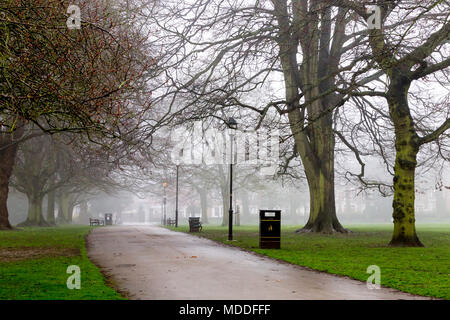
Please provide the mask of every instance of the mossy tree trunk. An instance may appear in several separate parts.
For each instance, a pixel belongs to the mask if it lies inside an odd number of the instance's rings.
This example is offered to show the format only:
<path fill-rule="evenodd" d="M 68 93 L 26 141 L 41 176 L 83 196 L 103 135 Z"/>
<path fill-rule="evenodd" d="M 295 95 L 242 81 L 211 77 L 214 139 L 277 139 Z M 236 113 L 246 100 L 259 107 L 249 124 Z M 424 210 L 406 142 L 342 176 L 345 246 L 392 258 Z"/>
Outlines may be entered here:
<path fill-rule="evenodd" d="M 417 155 L 421 146 L 436 140 L 450 128 L 450 119 L 446 119 L 442 124 L 435 129 L 430 128 L 424 136 L 420 137 L 415 127 L 408 103 L 408 94 L 411 83 L 443 69 L 447 68 L 450 62 L 448 58 L 439 63 L 429 64 L 427 59 L 431 60 L 434 51 L 438 49 L 448 38 L 450 30 L 450 23 L 446 22 L 442 27 L 429 35 L 425 41 L 398 59 L 395 48 L 400 44 L 392 44 L 384 32 L 384 28 L 374 28 L 369 31 L 369 42 L 374 60 L 385 73 L 388 79 L 389 89 L 385 97 L 388 103 L 390 117 L 394 124 L 396 156 L 394 168 L 394 191 L 393 208 L 394 230 L 390 246 L 423 246 L 416 233 L 415 226 L 415 171 L 417 164 Z M 358 13 L 363 17 L 366 13 L 361 8 Z"/>
<path fill-rule="evenodd" d="M 395 76 L 392 81 L 388 93 L 388 101 L 391 117 L 393 121 L 395 129 L 395 144 L 396 154 L 393 184 L 394 188 L 393 209 L 394 230 L 390 245 L 393 246 L 423 246 L 416 233 L 415 224 L 415 171 L 417 164 L 417 156 L 419 149 L 419 138 L 414 127 L 414 123 L 409 110 L 408 101 L 408 92 L 410 84 L 409 80 L 403 77 Z"/>

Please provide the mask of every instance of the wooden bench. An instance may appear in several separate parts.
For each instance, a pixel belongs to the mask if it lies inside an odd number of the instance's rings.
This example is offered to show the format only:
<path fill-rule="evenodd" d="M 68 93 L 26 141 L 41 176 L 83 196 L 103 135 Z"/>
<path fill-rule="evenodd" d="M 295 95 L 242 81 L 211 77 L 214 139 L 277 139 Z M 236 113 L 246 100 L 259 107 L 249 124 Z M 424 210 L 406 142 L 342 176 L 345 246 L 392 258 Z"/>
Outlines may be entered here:
<path fill-rule="evenodd" d="M 202 229 L 202 225 L 199 217 L 189 217 L 189 232 L 200 232 Z"/>
<path fill-rule="evenodd" d="M 90 227 L 91 226 L 96 226 L 94 225 L 100 226 L 100 225 L 104 226 L 105 223 L 103 219 L 89 218 Z"/>
<path fill-rule="evenodd" d="M 175 219 L 168 218 L 166 222 L 167 225 L 170 226 L 175 226 L 176 223 Z"/>

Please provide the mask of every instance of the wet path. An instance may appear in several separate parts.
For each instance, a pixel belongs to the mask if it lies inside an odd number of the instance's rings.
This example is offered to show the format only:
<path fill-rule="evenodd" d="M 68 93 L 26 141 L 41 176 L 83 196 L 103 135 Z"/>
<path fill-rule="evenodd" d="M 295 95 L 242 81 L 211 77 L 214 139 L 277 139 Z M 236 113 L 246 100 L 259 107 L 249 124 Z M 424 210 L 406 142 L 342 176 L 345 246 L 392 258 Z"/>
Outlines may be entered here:
<path fill-rule="evenodd" d="M 313 271 L 246 252 L 242 250 L 218 244 L 210 240 L 168 230 L 154 226 L 115 226 L 95 229 L 88 237 L 88 255 L 107 275 L 111 276 L 119 290 L 127 292 L 131 299 L 239 299 L 401 299 L 418 299 L 423 298 L 389 289 L 369 290 L 364 282 Z"/>

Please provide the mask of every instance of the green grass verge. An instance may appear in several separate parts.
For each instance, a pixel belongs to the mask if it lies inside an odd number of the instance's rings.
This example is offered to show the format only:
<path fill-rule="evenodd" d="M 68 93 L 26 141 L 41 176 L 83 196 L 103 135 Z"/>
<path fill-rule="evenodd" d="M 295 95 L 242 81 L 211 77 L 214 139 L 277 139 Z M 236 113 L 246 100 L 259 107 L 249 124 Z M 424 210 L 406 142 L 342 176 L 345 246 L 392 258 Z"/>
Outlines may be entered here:
<path fill-rule="evenodd" d="M 361 225 L 347 226 L 353 233 L 346 235 L 338 235 L 295 234 L 296 227 L 287 226 L 282 228 L 281 243 L 281 250 L 258 249 L 258 226 L 241 226 L 233 228 L 235 241 L 230 244 L 236 246 L 262 254 L 272 258 L 283 260 L 294 264 L 334 274 L 348 276 L 365 282 L 369 276 L 366 272 L 368 266 L 373 265 L 379 266 L 381 270 L 381 285 L 388 287 L 415 294 L 446 299 L 450 299 L 450 224 L 431 225 L 417 225 L 419 237 L 426 247 L 422 248 L 392 248 L 387 246 L 392 234 L 392 225 Z M 228 244 L 226 227 L 211 226 L 205 225 L 202 232 L 196 234 L 216 241 Z M 180 226 L 177 231 L 188 232 L 188 226 Z"/>
<path fill-rule="evenodd" d="M 87 258 L 85 243 L 85 236 L 91 228 L 86 226 L 63 226 L 51 228 L 26 228 L 10 231 L 0 231 L 0 252 L 17 252 L 20 256 L 21 252 L 30 255 L 8 260 L 4 255 L 0 261 L 0 300 L 11 299 L 17 300 L 28 299 L 57 300 L 68 299 L 72 300 L 85 299 L 93 300 L 100 299 L 122 299 L 119 293 L 107 285 L 105 279 L 97 267 Z M 80 266 L 81 274 L 81 289 L 68 290 L 66 283 L 68 278 L 71 274 L 66 274 L 67 268 L 70 264 Z M 32 258 L 31 254 L 38 254 Z"/>

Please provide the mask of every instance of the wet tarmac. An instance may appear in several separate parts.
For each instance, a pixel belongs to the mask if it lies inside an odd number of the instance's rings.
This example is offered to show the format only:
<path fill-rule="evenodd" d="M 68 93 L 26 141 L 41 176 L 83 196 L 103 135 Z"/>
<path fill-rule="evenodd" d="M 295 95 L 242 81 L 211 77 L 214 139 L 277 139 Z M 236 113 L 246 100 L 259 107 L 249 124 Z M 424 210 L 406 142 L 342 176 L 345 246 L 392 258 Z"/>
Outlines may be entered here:
<path fill-rule="evenodd" d="M 215 300 L 219 299 L 230 300 L 281 300 L 372 299 L 426 299 L 387 288 L 368 289 L 366 283 L 347 278 L 310 270 L 302 267 L 280 262 L 238 249 L 216 243 L 210 240 L 153 226 L 141 226 L 116 226 L 97 228 L 88 236 L 88 255 L 114 283 L 118 290 L 127 294 L 130 299 L 205 300 Z"/>

